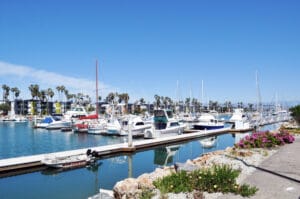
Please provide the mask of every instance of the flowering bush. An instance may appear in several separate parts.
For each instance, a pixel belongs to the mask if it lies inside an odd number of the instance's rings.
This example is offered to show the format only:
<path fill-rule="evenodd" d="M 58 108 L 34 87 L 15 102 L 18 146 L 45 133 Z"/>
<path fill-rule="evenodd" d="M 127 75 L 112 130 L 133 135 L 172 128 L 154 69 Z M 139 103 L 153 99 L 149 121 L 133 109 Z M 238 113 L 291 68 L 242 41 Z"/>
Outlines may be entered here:
<path fill-rule="evenodd" d="M 183 171 L 178 172 L 157 180 L 153 182 L 154 186 L 159 189 L 161 193 L 171 193 L 190 192 L 194 190 L 205 191 L 211 193 L 217 192 L 238 194 L 249 197 L 255 194 L 258 189 L 247 184 L 237 184 L 237 179 L 241 171 L 233 169 L 230 165 L 215 165 L 210 168 L 203 168 L 191 172 Z"/>
<path fill-rule="evenodd" d="M 252 136 L 247 136 L 238 143 L 234 145 L 236 146 L 234 147 L 241 148 L 268 148 L 286 144 L 287 143 L 293 143 L 295 139 L 289 132 L 285 131 L 281 131 L 277 133 L 271 133 L 268 131 L 264 132 L 256 132 L 251 135 Z"/>

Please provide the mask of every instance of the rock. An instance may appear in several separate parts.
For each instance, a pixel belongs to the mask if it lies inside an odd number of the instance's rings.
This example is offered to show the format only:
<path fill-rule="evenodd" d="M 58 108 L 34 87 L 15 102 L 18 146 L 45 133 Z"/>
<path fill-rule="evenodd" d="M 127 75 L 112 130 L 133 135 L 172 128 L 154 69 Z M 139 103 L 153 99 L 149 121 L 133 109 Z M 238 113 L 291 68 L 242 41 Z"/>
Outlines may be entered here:
<path fill-rule="evenodd" d="M 150 175 L 148 174 L 144 174 L 142 175 L 137 178 L 138 188 L 141 189 L 148 189 L 152 190 L 155 189 L 155 185 L 154 187 L 153 182 L 150 178 Z"/>
<path fill-rule="evenodd" d="M 115 199 L 125 199 L 134 198 L 138 198 L 139 193 L 140 195 L 141 190 L 138 189 L 138 183 L 135 179 L 131 178 L 128 178 L 124 180 L 119 182 L 115 185 L 113 189 Z"/>
<path fill-rule="evenodd" d="M 174 165 L 176 172 L 183 171 L 192 172 L 192 171 L 200 169 L 200 167 L 196 165 L 189 163 L 178 163 L 180 162 L 174 164 Z"/>

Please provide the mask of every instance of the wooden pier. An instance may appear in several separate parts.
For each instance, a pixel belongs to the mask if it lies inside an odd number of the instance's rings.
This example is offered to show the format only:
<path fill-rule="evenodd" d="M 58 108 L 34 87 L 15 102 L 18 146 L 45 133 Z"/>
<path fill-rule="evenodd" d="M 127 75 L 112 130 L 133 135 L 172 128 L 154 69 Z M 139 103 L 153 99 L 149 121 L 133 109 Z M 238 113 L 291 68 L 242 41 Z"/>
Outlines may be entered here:
<path fill-rule="evenodd" d="M 214 130 L 207 131 L 191 130 L 186 131 L 184 134 L 172 136 L 163 137 L 154 139 L 136 140 L 133 141 L 131 147 L 128 143 L 124 143 L 109 145 L 73 150 L 44 154 L 35 155 L 4 159 L 0 160 L 0 177 L 4 177 L 14 175 L 21 174 L 44 169 L 46 167 L 41 162 L 45 157 L 51 155 L 59 157 L 64 157 L 68 156 L 85 154 L 88 149 L 95 151 L 98 157 L 102 158 L 124 154 L 132 153 L 145 150 L 159 146 L 185 142 L 198 138 L 217 135 L 227 133 L 231 130 L 227 128 L 226 129 Z"/>

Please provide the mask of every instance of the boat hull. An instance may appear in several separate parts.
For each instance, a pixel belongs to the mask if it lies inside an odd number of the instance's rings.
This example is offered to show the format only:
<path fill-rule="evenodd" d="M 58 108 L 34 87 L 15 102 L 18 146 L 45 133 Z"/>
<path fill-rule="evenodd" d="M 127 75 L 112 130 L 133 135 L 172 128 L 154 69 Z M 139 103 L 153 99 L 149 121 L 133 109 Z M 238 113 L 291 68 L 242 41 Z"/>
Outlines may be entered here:
<path fill-rule="evenodd" d="M 224 125 L 199 125 L 195 124 L 193 127 L 195 128 L 193 129 L 200 130 L 211 130 L 220 129 L 224 128 Z"/>

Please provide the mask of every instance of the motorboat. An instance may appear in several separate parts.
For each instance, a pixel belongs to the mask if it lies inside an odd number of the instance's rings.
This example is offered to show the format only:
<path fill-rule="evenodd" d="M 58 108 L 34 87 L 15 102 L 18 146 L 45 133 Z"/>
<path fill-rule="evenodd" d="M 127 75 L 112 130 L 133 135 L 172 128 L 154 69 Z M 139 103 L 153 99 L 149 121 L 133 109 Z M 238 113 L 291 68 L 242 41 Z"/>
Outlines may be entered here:
<path fill-rule="evenodd" d="M 55 168 L 65 168 L 63 169 L 75 168 L 84 166 L 94 161 L 95 159 L 90 150 L 88 150 L 86 154 L 75 155 L 65 156 L 59 156 L 49 155 L 45 156 L 45 158 L 40 161 L 47 166 Z"/>
<path fill-rule="evenodd" d="M 113 118 L 109 120 L 108 121 L 106 128 L 107 129 L 106 133 L 109 135 L 114 135 L 123 136 L 128 135 L 127 132 L 123 131 L 121 131 L 122 127 L 118 119 L 117 118 Z"/>
<path fill-rule="evenodd" d="M 88 131 L 88 127 L 89 127 L 88 123 L 87 123 L 83 121 L 80 123 L 73 124 L 73 127 L 72 128 L 74 133 L 87 133 Z"/>
<path fill-rule="evenodd" d="M 144 136 L 144 134 L 146 130 L 151 128 L 152 126 L 152 124 L 147 123 L 143 121 L 141 117 L 137 116 L 127 116 L 121 120 L 121 131 L 125 132 L 121 134 L 128 134 L 130 130 L 133 137 Z"/>
<path fill-rule="evenodd" d="M 81 106 L 77 106 L 72 109 L 68 111 L 64 114 L 64 118 L 68 120 L 71 120 L 73 118 L 78 118 L 83 116 L 87 116 L 88 114 L 84 107 Z"/>
<path fill-rule="evenodd" d="M 106 133 L 107 129 L 106 126 L 107 128 L 107 121 L 104 119 L 96 119 L 98 120 L 94 120 L 88 123 L 88 133 L 91 134 L 101 134 Z"/>
<path fill-rule="evenodd" d="M 238 109 L 234 109 L 234 111 L 230 119 L 229 120 L 230 123 L 233 123 L 233 128 L 239 130 L 240 130 L 250 129 L 250 124 L 249 119 L 244 112 L 243 109 L 237 108 Z"/>
<path fill-rule="evenodd" d="M 209 113 L 203 113 L 199 118 L 199 122 L 193 125 L 193 128 L 197 130 L 211 130 L 220 129 L 224 128 L 224 122 L 222 121 L 217 120 L 214 115 L 213 115 Z"/>
<path fill-rule="evenodd" d="M 144 138 L 157 138 L 166 136 L 182 134 L 186 126 L 185 124 L 178 123 L 180 122 L 174 118 L 172 110 L 166 109 L 157 109 L 159 110 L 154 110 L 154 122 L 152 128 L 145 131 Z"/>
<path fill-rule="evenodd" d="M 57 117 L 53 116 L 52 119 L 53 117 L 53 122 L 49 123 L 45 128 L 48 130 L 52 130 L 66 128 L 71 127 L 71 123 L 72 124 L 70 120 L 63 120 L 59 117 Z"/>
<path fill-rule="evenodd" d="M 34 127 L 37 128 L 45 128 L 51 123 L 55 120 L 54 119 L 52 116 L 47 116 L 45 117 L 40 121 L 36 123 L 35 123 Z"/>
<path fill-rule="evenodd" d="M 90 123 L 92 123 L 92 121 L 96 121 L 98 119 L 98 115 L 97 114 L 93 114 L 91 115 L 81 116 L 80 115 L 79 120 L 77 120 L 72 126 L 73 132 L 78 133 L 88 133 L 88 128 L 89 130 Z"/>
<path fill-rule="evenodd" d="M 71 121 L 61 120 L 62 119 L 56 116 L 53 116 L 49 115 L 51 116 L 46 116 L 42 121 L 35 124 L 35 128 L 45 128 L 49 130 L 58 129 L 69 127 L 71 126 Z"/>

